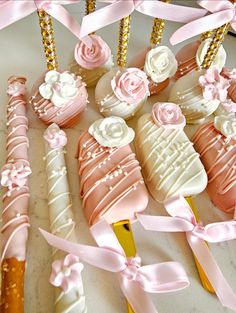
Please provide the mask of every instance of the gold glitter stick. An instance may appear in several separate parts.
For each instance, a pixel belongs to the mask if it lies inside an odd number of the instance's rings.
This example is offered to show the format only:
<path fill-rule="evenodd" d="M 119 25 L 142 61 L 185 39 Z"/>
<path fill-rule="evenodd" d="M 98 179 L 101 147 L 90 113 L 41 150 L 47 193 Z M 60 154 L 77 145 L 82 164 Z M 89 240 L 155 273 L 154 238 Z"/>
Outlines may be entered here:
<path fill-rule="evenodd" d="M 153 21 L 153 25 L 151 34 L 150 39 L 151 46 L 154 47 L 161 43 L 161 40 L 162 38 L 165 25 L 165 21 L 164 19 L 154 18 Z M 163 2 L 169 3 L 172 1 L 170 0 L 160 0 Z"/>
<path fill-rule="evenodd" d="M 119 35 L 118 47 L 117 56 L 117 65 L 123 68 L 126 66 L 127 58 L 128 45 L 129 43 L 130 32 L 131 16 L 127 16 L 129 17 L 122 18 L 120 22 Z"/>
<path fill-rule="evenodd" d="M 202 42 L 206 40 L 207 39 L 211 38 L 213 36 L 214 32 L 214 30 L 212 31 L 213 30 L 209 31 L 208 31 L 201 34 L 200 41 Z"/>
<path fill-rule="evenodd" d="M 209 69 L 211 65 L 215 59 L 219 49 L 224 40 L 227 33 L 230 27 L 230 23 L 226 23 L 215 30 L 213 31 L 215 32 L 210 45 L 201 66 L 202 69 Z M 236 4 L 236 0 L 232 0 L 230 1 Z"/>
<path fill-rule="evenodd" d="M 44 10 L 40 10 L 39 12 L 38 10 L 39 21 L 44 49 L 45 56 L 48 70 L 57 70 L 58 68 L 58 63 L 55 45 L 54 33 L 52 20 L 51 16 L 47 14 Z"/>
<path fill-rule="evenodd" d="M 96 9 L 96 0 L 86 0 L 86 15 L 93 13 Z"/>

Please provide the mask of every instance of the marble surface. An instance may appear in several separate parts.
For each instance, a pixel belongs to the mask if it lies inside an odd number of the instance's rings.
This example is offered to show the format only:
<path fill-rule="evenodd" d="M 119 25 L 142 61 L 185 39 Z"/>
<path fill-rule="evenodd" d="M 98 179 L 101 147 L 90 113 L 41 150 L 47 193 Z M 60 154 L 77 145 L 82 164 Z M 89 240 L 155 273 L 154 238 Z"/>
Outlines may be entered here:
<path fill-rule="evenodd" d="M 43 161 L 44 151 L 43 134 L 45 127 L 36 117 L 29 106 L 28 114 L 30 121 L 29 137 L 30 143 L 30 160 L 33 173 L 30 178 L 30 189 L 31 195 L 29 211 L 31 222 L 28 251 L 28 263 L 26 276 L 25 299 L 26 313 L 53 313 L 54 296 L 53 289 L 48 282 L 51 258 L 51 250 L 39 233 L 38 227 L 49 229 L 45 166 Z M 216 297 L 208 293 L 202 288 L 190 249 L 187 244 L 184 234 L 161 234 L 145 232 L 137 223 L 133 228 L 138 251 L 142 258 L 144 264 L 174 260 L 182 262 L 188 274 L 191 283 L 190 287 L 178 293 L 151 296 L 159 312 L 164 313 L 213 313 L 233 312 L 222 307 Z M 42 48 L 37 14 L 34 14 L 1 31 L 0 32 L 1 47 L 0 52 L 0 142 L 1 146 L 0 167 L 5 163 L 5 114 L 7 101 L 6 90 L 6 82 L 8 77 L 13 74 L 26 76 L 28 80 L 28 89 L 30 89 L 33 83 L 45 69 L 45 64 Z M 84 284 L 89 312 L 117 313 L 126 312 L 124 299 L 115 276 L 109 273 L 86 266 L 83 274 Z M 90 98 L 90 103 L 82 122 L 72 129 L 65 130 L 68 136 L 68 153 L 66 158 L 73 201 L 73 207 L 76 218 L 78 239 L 81 243 L 94 244 L 82 212 L 79 196 L 79 186 L 75 156 L 78 135 L 100 116 L 94 103 L 93 96 L 93 90 L 89 90 Z M 209 245 L 225 276 L 236 292 L 236 240 L 231 242 Z M 129 56 L 133 55 L 148 43 L 152 23 L 150 18 L 134 13 L 132 21 L 132 32 L 130 45 Z M 62 69 L 66 68 L 77 39 L 59 23 L 55 21 L 55 32 L 59 61 Z M 224 214 L 214 207 L 205 192 L 196 197 L 195 201 L 200 212 L 201 217 L 204 223 L 226 220 L 233 217 Z M 118 25 L 115 24 L 99 32 L 112 48 L 114 55 L 117 43 Z M 225 42 L 225 47 L 228 53 L 227 65 L 234 66 L 234 60 L 233 56 L 236 49 L 236 39 L 228 36 Z M 164 209 L 151 199 L 146 213 L 157 214 L 165 214 Z M 151 109 L 151 104 L 159 100 L 167 100 L 167 91 L 149 100 L 140 114 Z M 84 11 L 84 2 L 77 5 L 72 5 L 69 10 L 79 20 Z M 163 44 L 167 44 L 169 36 L 178 25 L 174 23 L 167 23 Z M 196 127 L 186 127 L 189 136 L 195 131 Z M 136 118 L 129 122 L 130 126 L 135 126 Z M 177 52 L 181 45 L 172 49 Z"/>

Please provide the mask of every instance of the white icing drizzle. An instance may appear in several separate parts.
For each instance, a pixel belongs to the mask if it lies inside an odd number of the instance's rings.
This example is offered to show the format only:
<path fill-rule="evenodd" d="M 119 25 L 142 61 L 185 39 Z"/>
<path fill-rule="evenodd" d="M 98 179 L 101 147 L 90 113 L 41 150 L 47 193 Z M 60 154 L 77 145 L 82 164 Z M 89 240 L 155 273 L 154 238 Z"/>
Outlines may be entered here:
<path fill-rule="evenodd" d="M 15 257 L 20 260 L 25 260 L 26 248 L 28 233 L 27 228 L 31 225 L 29 224 L 28 209 L 29 190 L 27 182 L 21 187 L 15 187 L 6 189 L 3 199 L 2 224 L 1 233 L 3 234 L 2 239 L 2 245 L 1 262 L 5 258 Z M 6 142 L 7 156 L 6 163 L 13 163 L 20 161 L 25 166 L 29 167 L 28 154 L 27 152 L 29 144 L 27 136 L 28 124 L 28 120 L 26 116 L 26 103 L 22 94 L 18 96 L 10 96 L 9 102 L 7 106 L 7 144 Z M 18 81 L 22 84 L 25 84 L 25 79 L 20 77 L 11 77 L 8 83 L 10 84 Z"/>
<path fill-rule="evenodd" d="M 82 203 L 85 212 L 87 208 L 86 202 L 92 198 L 94 199 L 90 218 L 91 224 L 98 216 L 102 216 L 107 212 L 113 209 L 119 202 L 129 195 L 132 191 L 137 189 L 139 185 L 144 183 L 141 174 L 137 175 L 141 168 L 138 161 L 135 159 L 135 155 L 127 146 L 110 148 L 101 146 L 95 139 L 86 132 L 85 132 L 80 136 L 80 141 L 84 141 L 84 137 L 90 138 L 82 145 L 79 144 L 79 174 L 81 178 L 80 182 Z M 94 179 L 93 174 L 96 173 L 98 177 Z M 123 154 L 124 156 L 121 160 L 119 154 Z M 119 192 L 117 196 L 117 188 Z M 105 187 L 106 192 L 103 191 Z"/>
<path fill-rule="evenodd" d="M 198 153 L 193 149 L 192 144 L 182 130 L 174 129 L 166 129 L 158 126 L 154 123 L 150 114 L 146 114 L 139 120 L 138 125 L 135 142 L 136 150 L 139 159 L 143 170 L 145 179 L 150 190 L 155 199 L 160 202 L 169 197 L 178 194 L 183 194 L 185 196 L 200 192 L 205 188 L 206 182 L 206 174 L 204 168 L 200 162 Z"/>
<path fill-rule="evenodd" d="M 48 186 L 48 202 L 51 232 L 67 240 L 75 242 L 77 241 L 75 230 L 75 223 L 73 217 L 71 196 L 70 194 L 68 182 L 66 165 L 64 156 L 66 152 L 63 148 L 57 148 L 53 149 L 49 147 L 48 143 L 45 141 L 46 156 L 45 157 Z M 55 304 L 55 313 L 86 313 L 87 309 L 82 285 L 74 288 L 66 294 L 60 288 L 55 288 L 56 297 Z M 62 257 L 62 253 L 55 249 L 53 252 L 53 256 L 54 260 Z M 55 123 L 48 127 L 52 127 L 58 127 Z"/>

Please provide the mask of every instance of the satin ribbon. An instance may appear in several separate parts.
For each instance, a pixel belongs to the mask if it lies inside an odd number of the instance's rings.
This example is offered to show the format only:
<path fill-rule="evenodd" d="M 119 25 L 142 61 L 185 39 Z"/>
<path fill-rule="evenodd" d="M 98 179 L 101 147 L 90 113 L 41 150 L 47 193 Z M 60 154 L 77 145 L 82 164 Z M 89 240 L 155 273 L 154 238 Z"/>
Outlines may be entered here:
<path fill-rule="evenodd" d="M 88 15 L 84 16 L 81 26 L 81 39 L 88 34 L 93 32 L 117 21 L 129 15 L 136 10 L 141 13 L 149 16 L 177 22 L 187 23 L 203 16 L 208 12 L 203 9 L 182 6 L 165 3 L 160 1 L 152 0 L 99 0 L 102 2 L 110 4 Z"/>
<path fill-rule="evenodd" d="M 236 221 L 229 221 L 209 224 L 204 227 L 197 222 L 192 210 L 186 200 L 181 196 L 176 196 L 165 201 L 164 205 L 166 210 L 172 217 L 161 216 L 163 217 L 155 216 L 150 216 L 138 214 L 137 217 L 139 221 L 146 230 L 162 232 L 186 232 L 187 240 L 194 254 L 197 258 L 223 306 L 236 310 L 236 296 L 227 282 L 218 266 L 205 241 L 212 243 L 217 243 L 234 239 L 236 238 Z"/>
<path fill-rule="evenodd" d="M 185 272 L 181 264 L 176 262 L 168 262 L 145 266 L 141 266 L 141 260 L 139 257 L 127 258 L 123 250 L 110 226 L 103 220 L 91 227 L 91 232 L 99 247 L 95 247 L 72 243 L 51 234 L 45 231 L 40 230 L 44 237 L 51 246 L 77 256 L 83 261 L 88 263 L 93 266 L 111 272 L 117 273 L 121 289 L 133 309 L 135 313 L 157 313 L 153 303 L 147 293 L 162 293 L 178 291 L 188 286 L 189 282 Z"/>
<path fill-rule="evenodd" d="M 236 9 L 234 5 L 231 1 L 227 0 L 216 0 L 212 1 L 206 0 L 201 0 L 197 3 L 212 14 L 208 15 L 199 19 L 193 21 L 181 27 L 171 36 L 170 41 L 172 45 L 178 44 L 179 43 L 194 36 L 198 35 L 202 33 L 210 30 L 215 29 L 227 23 L 230 23 L 233 29 L 236 30 Z"/>
<path fill-rule="evenodd" d="M 55 18 L 66 27 L 78 38 L 80 38 L 80 25 L 67 11 L 62 5 L 74 4 L 80 2 L 80 0 L 53 0 L 49 1 L 37 0 L 22 0 L 18 1 L 14 0 L 2 0 L 0 4 L 0 30 L 19 20 L 39 10 L 43 10 L 51 16 Z M 84 37 L 83 41 L 87 46 L 91 47 L 92 43 L 89 37 Z"/>

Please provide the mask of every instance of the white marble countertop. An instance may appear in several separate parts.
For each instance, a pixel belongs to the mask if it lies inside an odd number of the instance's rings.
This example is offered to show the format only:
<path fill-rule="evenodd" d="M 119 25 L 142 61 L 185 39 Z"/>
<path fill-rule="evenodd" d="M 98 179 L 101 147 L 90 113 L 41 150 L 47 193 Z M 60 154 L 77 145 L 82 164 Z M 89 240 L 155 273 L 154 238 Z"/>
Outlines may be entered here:
<path fill-rule="evenodd" d="M 33 173 L 30 179 L 30 188 L 31 196 L 29 213 L 31 222 L 28 251 L 28 264 L 27 268 L 25 296 L 26 313 L 53 313 L 54 294 L 53 289 L 48 282 L 51 258 L 51 250 L 39 233 L 38 227 L 49 229 L 45 169 L 43 160 L 44 150 L 43 134 L 45 127 L 36 117 L 29 106 L 30 128 L 29 132 L 30 146 L 30 160 Z M 190 249 L 187 244 L 184 234 L 161 234 L 146 232 L 137 224 L 133 228 L 138 250 L 145 264 L 174 260 L 182 262 L 188 274 L 191 283 L 190 287 L 178 293 L 158 295 L 152 295 L 153 300 L 159 312 L 164 313 L 213 313 L 233 312 L 222 307 L 216 297 L 208 293 L 202 288 Z M 0 55 L 0 139 L 1 146 L 0 167 L 5 163 L 5 116 L 7 100 L 6 92 L 7 78 L 13 74 L 27 76 L 29 90 L 34 82 L 45 69 L 45 64 L 38 23 L 37 13 L 0 31 L 0 40 L 1 44 Z M 126 312 L 124 299 L 115 276 L 109 273 L 86 266 L 83 277 L 89 312 L 117 313 Z M 81 243 L 94 244 L 82 212 L 79 196 L 79 186 L 76 161 L 74 157 L 77 145 L 77 140 L 81 130 L 85 129 L 100 116 L 93 101 L 93 90 L 90 90 L 90 103 L 81 123 L 74 128 L 66 130 L 68 137 L 68 153 L 66 157 L 69 174 L 69 181 L 73 198 L 73 207 L 76 217 L 78 236 Z M 236 241 L 210 245 L 213 253 L 226 278 L 236 292 Z M 132 20 L 132 32 L 130 44 L 129 57 L 148 44 L 152 22 L 150 18 L 134 13 Z M 59 23 L 55 21 L 55 34 L 59 59 L 61 68 L 66 68 L 76 42 L 75 37 Z M 224 214 L 213 206 L 205 192 L 196 197 L 196 203 L 202 219 L 205 223 L 226 220 L 233 217 Z M 114 54 L 117 45 L 118 25 L 116 24 L 99 32 L 112 48 Z M 225 47 L 228 53 L 227 66 L 233 66 L 235 61 L 236 39 L 228 36 L 225 42 Z M 163 209 L 151 199 L 147 211 L 148 213 L 165 214 Z M 70 10 L 79 20 L 84 11 L 84 3 L 70 6 Z M 177 26 L 175 23 L 167 23 L 163 44 L 167 44 L 169 36 Z M 140 114 L 151 109 L 151 104 L 158 100 L 166 100 L 165 93 L 157 97 L 153 97 Z M 187 127 L 188 134 L 192 134 L 197 127 Z M 136 118 L 128 123 L 135 126 Z M 173 47 L 174 52 L 181 47 Z"/>

